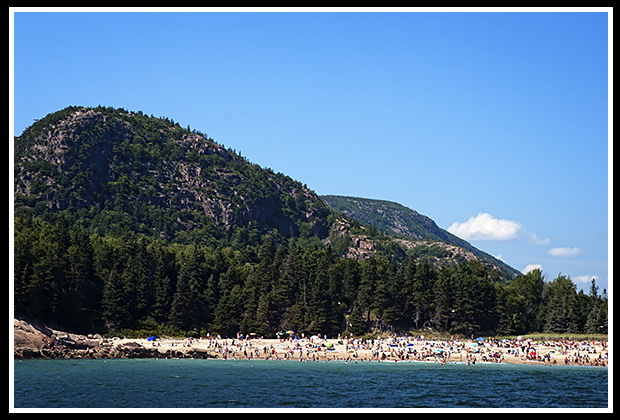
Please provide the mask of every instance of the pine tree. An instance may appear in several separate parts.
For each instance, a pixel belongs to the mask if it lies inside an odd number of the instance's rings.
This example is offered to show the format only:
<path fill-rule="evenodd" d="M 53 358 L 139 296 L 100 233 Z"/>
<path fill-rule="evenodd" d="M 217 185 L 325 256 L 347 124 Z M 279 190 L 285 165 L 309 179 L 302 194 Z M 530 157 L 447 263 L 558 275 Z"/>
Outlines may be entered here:
<path fill-rule="evenodd" d="M 544 332 L 558 332 L 579 331 L 574 329 L 577 327 L 575 308 L 576 292 L 576 287 L 568 277 L 561 275 L 548 284 L 548 297 L 545 303 L 546 313 L 544 328 Z"/>
<path fill-rule="evenodd" d="M 173 326 L 186 330 L 193 328 L 201 327 L 205 325 L 205 307 L 202 299 L 202 293 L 201 280 L 204 275 L 201 265 L 199 251 L 198 247 L 192 245 L 185 247 L 180 255 L 180 266 L 174 296 L 171 305 L 169 320 Z"/>
<path fill-rule="evenodd" d="M 433 283 L 433 308 L 431 321 L 435 325 L 436 329 L 443 331 L 447 331 L 451 328 L 449 324 L 453 302 L 452 303 L 453 291 L 452 280 L 453 268 L 443 268 L 439 273 L 437 280 Z"/>
<path fill-rule="evenodd" d="M 149 311 L 152 305 L 149 261 L 144 244 L 140 243 L 130 243 L 127 251 L 129 255 L 122 276 L 125 289 L 125 293 L 129 300 L 130 312 L 133 319 L 138 320 L 145 318 Z"/>
<path fill-rule="evenodd" d="M 260 336 L 269 336 L 271 332 L 269 320 L 269 315 L 271 303 L 270 294 L 269 292 L 264 292 L 259 298 L 256 311 L 254 325 L 254 332 Z"/>
<path fill-rule="evenodd" d="M 328 269 L 329 263 L 327 259 L 326 253 L 322 253 L 318 260 L 316 270 L 313 274 L 312 285 L 309 301 L 309 316 L 307 330 L 309 334 L 316 334 L 320 333 L 327 334 L 332 334 L 334 331 L 334 326 L 335 320 L 332 319 L 333 312 L 331 306 L 332 301 L 329 292 L 329 284 Z"/>
<path fill-rule="evenodd" d="M 117 267 L 114 267 L 111 271 L 109 277 L 106 282 L 104 287 L 102 301 L 102 315 L 107 327 L 112 330 L 120 330 L 124 328 L 131 328 L 133 324 L 130 313 L 129 302 L 125 292 L 125 288 Z"/>
<path fill-rule="evenodd" d="M 256 269 L 256 276 L 258 291 L 260 295 L 268 293 L 272 288 L 276 280 L 276 270 L 274 264 L 275 250 L 275 246 L 272 238 L 267 238 L 261 247 L 258 256 L 259 260 Z"/>
<path fill-rule="evenodd" d="M 588 306 L 589 309 L 584 327 L 584 333 L 607 333 L 607 303 L 603 296 L 599 295 L 598 292 L 599 288 L 596 284 L 595 279 L 591 279 L 591 284 L 589 298 L 590 302 Z"/>
<path fill-rule="evenodd" d="M 390 263 L 388 267 L 387 277 L 388 285 L 387 289 L 389 297 L 387 305 L 383 310 L 383 320 L 390 325 L 394 325 L 400 322 L 403 318 L 403 314 L 405 310 L 405 303 L 406 299 L 404 287 L 404 277 L 401 269 L 394 263 Z"/>
<path fill-rule="evenodd" d="M 413 323 L 416 329 L 422 328 L 426 323 L 430 321 L 432 314 L 434 294 L 433 290 L 437 277 L 437 272 L 426 259 L 421 264 L 417 265 L 412 261 L 409 263 L 410 267 L 414 263 L 415 271 L 412 267 L 408 272 L 407 277 L 409 296 L 408 301 L 411 308 L 412 318 Z"/>
<path fill-rule="evenodd" d="M 280 272 L 273 291 L 274 306 L 276 310 L 275 319 L 276 329 L 280 331 L 284 331 L 293 329 L 295 325 L 295 311 L 293 308 L 296 302 L 296 298 L 299 294 L 299 285 L 300 279 L 303 274 L 296 244 L 292 244 L 288 248 L 288 253 L 281 266 Z"/>
<path fill-rule="evenodd" d="M 92 312 L 98 309 L 101 297 L 100 292 L 102 285 L 99 279 L 95 274 L 94 269 L 93 248 L 90 239 L 83 230 L 74 230 L 71 235 L 71 244 L 67 250 L 67 281 L 70 290 L 74 290 L 79 301 L 80 309 L 85 311 Z"/>
<path fill-rule="evenodd" d="M 158 255 L 157 254 L 154 272 L 154 291 L 153 304 L 150 313 L 157 323 L 164 323 L 166 320 L 170 311 L 172 296 L 172 288 L 173 286 L 170 274 L 170 270 L 163 254 L 164 251 Z"/>
<path fill-rule="evenodd" d="M 356 302 L 356 309 L 362 313 L 364 318 L 367 322 L 370 322 L 370 314 L 374 300 L 374 295 L 378 279 L 377 278 L 377 261 L 375 257 L 371 257 L 364 260 L 361 265 L 361 275 Z"/>
<path fill-rule="evenodd" d="M 241 289 L 240 285 L 236 284 L 228 291 L 221 296 L 214 312 L 214 319 L 212 325 L 212 329 L 215 334 L 219 334 L 223 337 L 234 337 L 239 330 L 241 321 Z"/>

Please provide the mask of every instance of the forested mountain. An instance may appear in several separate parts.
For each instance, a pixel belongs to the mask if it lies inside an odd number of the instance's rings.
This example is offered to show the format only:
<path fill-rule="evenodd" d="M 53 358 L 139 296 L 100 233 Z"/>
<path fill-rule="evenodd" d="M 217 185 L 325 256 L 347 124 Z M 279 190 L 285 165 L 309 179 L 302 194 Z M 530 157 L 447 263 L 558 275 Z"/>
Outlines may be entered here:
<path fill-rule="evenodd" d="M 607 329 L 607 297 L 593 285 L 589 296 L 577 291 L 571 280 L 563 276 L 546 283 L 539 271 L 516 277 L 474 255 L 433 244 L 415 244 L 414 240 L 387 234 L 329 209 L 315 193 L 298 181 L 252 163 L 203 134 L 169 120 L 122 109 L 70 107 L 42 118 L 14 139 L 14 311 L 59 327 L 78 332 L 134 330 L 203 335 L 209 332 L 233 337 L 238 333 L 271 336 L 285 330 L 333 335 L 344 332 L 362 334 L 373 329 L 405 331 L 412 328 L 429 328 L 459 333 L 521 333 L 531 331 L 600 332 Z"/>
<path fill-rule="evenodd" d="M 68 107 L 35 123 L 15 141 L 15 208 L 18 216 L 28 210 L 46 217 L 61 214 L 72 224 L 76 223 L 100 235 L 119 234 L 127 231 L 159 237 L 178 243 L 210 243 L 229 236 L 243 243 L 249 236 L 275 232 L 286 237 L 293 235 L 327 237 L 326 221 L 329 211 L 313 191 L 288 177 L 251 163 L 202 134 L 182 128 L 172 121 L 117 109 Z"/>
<path fill-rule="evenodd" d="M 520 272 L 494 257 L 476 248 L 466 241 L 437 226 L 432 219 L 400 204 L 388 201 L 363 198 L 331 195 L 326 195 L 320 197 L 330 208 L 347 216 L 356 219 L 361 223 L 375 228 L 381 231 L 410 241 L 400 241 L 404 246 L 408 245 L 411 255 L 423 255 L 435 253 L 446 254 L 452 250 L 454 255 L 466 255 L 470 253 L 503 272 L 510 278 L 520 274 Z"/>

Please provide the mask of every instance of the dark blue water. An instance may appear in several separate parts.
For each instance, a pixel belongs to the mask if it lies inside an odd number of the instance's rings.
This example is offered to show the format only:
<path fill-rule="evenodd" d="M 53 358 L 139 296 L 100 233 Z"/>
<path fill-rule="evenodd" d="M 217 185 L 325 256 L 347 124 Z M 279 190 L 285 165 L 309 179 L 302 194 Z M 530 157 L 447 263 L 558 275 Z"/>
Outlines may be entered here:
<path fill-rule="evenodd" d="M 533 366 L 479 363 L 474 365 L 456 364 L 441 365 L 418 362 L 393 363 L 365 362 L 347 364 L 338 361 L 301 363 L 297 361 L 233 360 L 197 360 L 114 359 L 110 360 L 15 360 L 14 365 L 14 407 L 108 408 L 113 407 L 172 407 L 202 408 L 221 407 L 244 408 L 360 407 L 431 408 L 454 407 L 518 408 L 523 407 L 608 407 L 608 369 L 599 367 L 559 366 Z"/>

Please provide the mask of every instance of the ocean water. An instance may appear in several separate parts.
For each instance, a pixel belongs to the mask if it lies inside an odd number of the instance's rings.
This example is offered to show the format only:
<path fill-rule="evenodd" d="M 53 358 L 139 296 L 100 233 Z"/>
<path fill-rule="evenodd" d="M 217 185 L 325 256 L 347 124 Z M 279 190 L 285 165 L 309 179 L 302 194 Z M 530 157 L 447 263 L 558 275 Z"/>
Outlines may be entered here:
<path fill-rule="evenodd" d="M 349 407 L 406 408 L 483 408 L 537 408 L 608 407 L 608 369 L 601 367 L 562 366 L 539 366 L 479 363 L 468 366 L 462 362 L 443 365 L 421 362 L 372 362 L 346 363 L 342 361 L 318 362 L 247 360 L 133 359 L 88 360 L 66 359 L 60 360 L 14 360 L 14 408 L 21 408 L 307 408 L 345 408 Z"/>

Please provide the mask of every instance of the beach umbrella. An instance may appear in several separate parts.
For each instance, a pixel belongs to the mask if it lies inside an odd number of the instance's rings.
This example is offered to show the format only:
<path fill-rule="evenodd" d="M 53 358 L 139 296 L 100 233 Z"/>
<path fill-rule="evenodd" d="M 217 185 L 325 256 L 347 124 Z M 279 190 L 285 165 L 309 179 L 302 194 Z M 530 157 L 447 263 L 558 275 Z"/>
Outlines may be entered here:
<path fill-rule="evenodd" d="M 291 335 L 294 334 L 294 331 L 290 330 L 288 330 L 284 333 Z"/>
<path fill-rule="evenodd" d="M 154 341 L 156 338 L 156 336 L 151 336 L 147 338 L 147 341 Z"/>
<path fill-rule="evenodd" d="M 483 341 L 486 339 L 482 337 L 479 337 L 475 340 L 479 341 Z"/>

